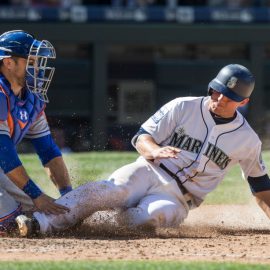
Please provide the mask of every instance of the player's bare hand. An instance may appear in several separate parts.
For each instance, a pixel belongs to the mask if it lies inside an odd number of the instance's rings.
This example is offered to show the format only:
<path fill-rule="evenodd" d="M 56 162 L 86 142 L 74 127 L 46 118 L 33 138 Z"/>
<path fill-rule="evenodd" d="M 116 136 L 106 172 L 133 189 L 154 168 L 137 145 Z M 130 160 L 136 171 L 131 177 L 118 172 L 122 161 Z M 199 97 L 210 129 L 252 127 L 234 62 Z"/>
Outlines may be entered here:
<path fill-rule="evenodd" d="M 38 197 L 39 198 L 33 199 L 33 201 L 38 211 L 40 211 L 46 214 L 53 214 L 57 215 L 67 213 L 65 212 L 69 212 L 69 208 L 66 207 L 62 205 L 55 203 L 55 200 L 47 195 L 45 194 L 43 194 Z"/>
<path fill-rule="evenodd" d="M 181 150 L 178 148 L 170 146 L 166 146 L 154 150 L 152 153 L 154 159 L 167 158 L 178 158 L 177 155 Z"/>

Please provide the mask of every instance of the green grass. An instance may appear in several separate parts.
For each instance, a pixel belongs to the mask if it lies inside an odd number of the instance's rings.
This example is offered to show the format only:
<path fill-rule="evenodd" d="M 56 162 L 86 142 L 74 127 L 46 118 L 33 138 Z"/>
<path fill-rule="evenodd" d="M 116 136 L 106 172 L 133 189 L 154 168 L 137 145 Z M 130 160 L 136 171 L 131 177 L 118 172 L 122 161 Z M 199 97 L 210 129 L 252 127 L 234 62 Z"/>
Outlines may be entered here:
<path fill-rule="evenodd" d="M 75 187 L 89 181 L 93 181 L 103 179 L 107 179 L 110 174 L 116 169 L 123 165 L 134 161 L 138 156 L 138 154 L 134 152 L 91 152 L 87 153 L 74 153 L 63 156 L 69 169 L 73 185 Z M 248 203 L 252 196 L 248 185 L 246 181 L 242 179 L 240 168 L 239 166 L 235 166 L 228 174 L 222 182 L 217 188 L 217 189 L 208 195 L 205 201 L 206 204 L 243 204 Z M 58 192 L 45 173 L 36 156 L 31 154 L 32 155 L 21 155 L 21 158 L 30 176 L 46 191 L 52 196 L 58 196 Z M 270 151 L 262 153 L 267 165 L 270 163 Z"/>
<path fill-rule="evenodd" d="M 246 270 L 250 269 L 255 270 L 264 270 L 269 269 L 269 265 L 256 265 L 250 264 L 228 263 L 210 263 L 202 262 L 198 263 L 190 262 L 147 262 L 143 261 L 135 262 L 110 261 L 106 262 L 81 262 L 75 261 L 73 262 L 19 262 L 15 263 L 7 262 L 1 262 L 0 264 L 1 270 L 29 270 L 27 269 L 36 270 L 67 270 L 71 269 L 78 270 L 87 270 L 85 269 L 97 270 L 139 270 L 186 270 L 190 269 L 195 270 Z"/>
<path fill-rule="evenodd" d="M 247 182 L 247 181 L 242 178 L 241 173 L 240 166 L 235 166 L 227 175 L 225 178 L 215 190 L 207 195 L 205 202 L 207 204 L 243 204 L 248 203 L 252 196 L 249 186 Z"/>
<path fill-rule="evenodd" d="M 65 155 L 64 154 L 64 158 L 70 173 L 72 183 L 74 187 L 76 187 L 89 181 L 93 181 L 103 179 L 107 179 L 110 174 L 116 169 L 122 166 L 135 160 L 139 156 L 134 152 L 90 152 L 88 153 L 73 153 Z M 22 155 L 19 155 L 27 171 L 34 181 L 39 184 L 42 189 L 46 191 L 53 196 L 58 196 L 58 192 L 47 176 L 43 169 L 41 164 L 36 155 L 32 154 L 26 154 Z"/>

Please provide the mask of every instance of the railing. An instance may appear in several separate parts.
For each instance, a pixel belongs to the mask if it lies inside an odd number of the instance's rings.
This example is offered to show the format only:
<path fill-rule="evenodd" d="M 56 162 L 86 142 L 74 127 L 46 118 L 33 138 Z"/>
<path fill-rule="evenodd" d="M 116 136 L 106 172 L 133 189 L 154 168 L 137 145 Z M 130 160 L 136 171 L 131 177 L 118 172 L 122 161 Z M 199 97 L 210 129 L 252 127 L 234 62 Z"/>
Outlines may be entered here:
<path fill-rule="evenodd" d="M 6 6 L 0 6 L 0 21 L 3 22 L 70 22 L 78 23 L 105 22 L 130 22 L 141 23 L 162 22 L 167 23 L 176 22 L 181 24 L 204 23 L 235 23 L 235 22 L 244 24 L 253 23 L 263 23 L 270 22 L 270 8 L 261 7 L 253 8 L 230 8 L 198 7 L 188 7 L 180 6 L 174 9 L 163 7 L 150 6 L 143 8 L 132 8 L 105 6 L 73 6 L 69 8 L 26 7 Z"/>

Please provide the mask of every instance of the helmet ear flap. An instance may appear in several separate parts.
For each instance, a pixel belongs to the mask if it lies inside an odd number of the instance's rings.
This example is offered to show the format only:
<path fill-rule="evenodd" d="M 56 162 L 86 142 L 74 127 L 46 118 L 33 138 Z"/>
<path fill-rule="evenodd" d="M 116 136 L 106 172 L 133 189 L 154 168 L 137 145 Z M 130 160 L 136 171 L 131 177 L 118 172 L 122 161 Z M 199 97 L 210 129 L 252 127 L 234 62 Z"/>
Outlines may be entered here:
<path fill-rule="evenodd" d="M 208 87 L 208 93 L 207 91 L 209 97 L 210 96 L 213 94 L 213 89 L 210 87 Z"/>

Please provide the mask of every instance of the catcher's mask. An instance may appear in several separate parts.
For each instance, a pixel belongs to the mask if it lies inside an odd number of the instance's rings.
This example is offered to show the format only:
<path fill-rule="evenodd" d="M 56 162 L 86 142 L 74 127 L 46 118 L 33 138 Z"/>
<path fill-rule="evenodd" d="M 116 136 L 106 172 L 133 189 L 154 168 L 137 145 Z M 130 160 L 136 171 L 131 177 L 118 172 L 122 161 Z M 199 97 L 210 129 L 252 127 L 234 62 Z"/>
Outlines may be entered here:
<path fill-rule="evenodd" d="M 26 70 L 26 75 L 25 80 L 27 89 L 35 94 L 42 100 L 46 102 L 49 102 L 47 95 L 47 92 L 55 70 L 55 68 L 47 66 L 48 59 L 55 59 L 56 57 L 55 49 L 49 41 L 45 40 L 40 41 L 36 39 L 30 34 L 24 31 L 20 30 L 14 30 L 3 33 L 0 37 L 0 60 L 14 56 L 23 58 L 27 59 Z"/>
<path fill-rule="evenodd" d="M 214 90 L 221 93 L 225 96 L 237 102 L 240 102 L 247 98 L 249 98 L 254 88 L 255 84 L 255 79 L 251 72 L 245 67 L 241 65 L 237 64 L 231 64 L 222 68 L 216 77 L 209 83 L 208 88 L 208 95 L 212 95 L 212 90 Z"/>

